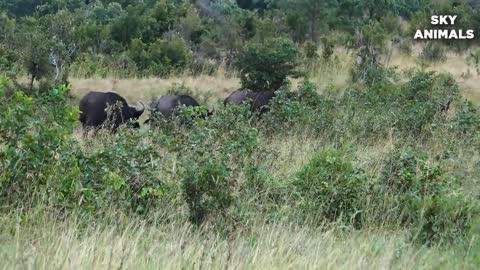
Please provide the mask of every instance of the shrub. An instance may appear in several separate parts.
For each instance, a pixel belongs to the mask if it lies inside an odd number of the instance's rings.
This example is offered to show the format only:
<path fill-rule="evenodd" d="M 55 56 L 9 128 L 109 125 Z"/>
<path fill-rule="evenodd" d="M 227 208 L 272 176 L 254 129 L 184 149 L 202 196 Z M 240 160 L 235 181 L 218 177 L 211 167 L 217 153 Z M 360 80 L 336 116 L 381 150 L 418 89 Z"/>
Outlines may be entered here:
<path fill-rule="evenodd" d="M 316 44 L 312 42 L 307 42 L 304 49 L 304 53 L 307 60 L 312 61 L 318 59 L 319 56 L 317 52 L 318 48 Z"/>
<path fill-rule="evenodd" d="M 478 108 L 470 101 L 466 101 L 462 105 L 455 118 L 456 128 L 462 136 L 472 136 L 480 130 L 480 112 Z"/>
<path fill-rule="evenodd" d="M 249 125 L 250 114 L 247 106 L 232 106 L 222 107 L 216 111 L 215 115 L 205 119 L 206 107 L 201 107 L 182 108 L 177 118 L 172 121 L 167 122 L 168 128 L 162 126 L 157 131 L 172 139 L 169 149 L 179 154 L 182 169 L 179 176 L 182 182 L 183 196 L 189 208 L 189 219 L 193 224 L 200 225 L 208 220 L 215 224 L 225 222 L 237 218 L 231 211 L 236 199 L 235 195 L 241 186 L 238 177 L 245 170 L 249 158 L 259 146 L 259 131 Z"/>
<path fill-rule="evenodd" d="M 269 111 L 263 118 L 266 129 L 270 132 L 283 133 L 305 131 L 309 132 L 311 131 L 322 132 L 327 130 L 333 124 L 334 110 L 334 101 L 319 95 L 315 86 L 310 81 L 304 81 L 301 86 L 298 92 L 294 92 L 290 91 L 288 86 L 285 86 L 277 92 L 269 107 Z"/>
<path fill-rule="evenodd" d="M 459 87 L 455 80 L 450 75 L 440 74 L 438 75 L 432 72 L 417 72 L 403 88 L 402 95 L 402 109 L 399 113 L 399 117 L 397 125 L 401 131 L 416 135 L 420 134 L 422 130 L 426 128 L 436 120 L 440 121 L 444 121 L 446 117 L 446 113 L 449 109 L 452 103 L 458 100 L 460 93 Z"/>
<path fill-rule="evenodd" d="M 162 202 L 162 198 L 165 193 L 165 186 L 158 175 L 161 170 L 160 163 L 161 152 L 159 147 L 165 144 L 164 138 L 149 131 L 143 133 L 127 128 L 122 128 L 112 138 L 107 138 L 94 148 L 89 148 L 79 156 L 81 175 L 81 181 L 83 189 L 83 206 L 91 212 L 100 212 L 110 208 L 114 208 L 139 214 L 145 214 Z"/>
<path fill-rule="evenodd" d="M 30 78 L 29 87 L 28 91 L 32 92 L 34 82 L 50 75 L 53 70 L 49 60 L 49 49 L 51 46 L 51 42 L 48 38 L 47 35 L 38 29 L 31 30 L 30 28 L 34 27 L 38 22 L 33 19 L 30 22 L 31 25 L 22 31 L 22 35 L 18 37 L 18 42 L 22 44 L 27 44 L 21 48 L 19 55 L 23 66 Z"/>
<path fill-rule="evenodd" d="M 296 69 L 298 66 L 297 58 L 298 52 L 294 44 L 288 40 L 280 38 L 266 40 L 264 43 L 251 43 L 246 46 L 238 57 L 236 65 L 240 72 L 240 76 L 242 88 L 257 91 L 276 91 L 284 84 L 288 76 L 294 76 L 299 74 Z"/>
<path fill-rule="evenodd" d="M 183 179 L 183 186 L 185 199 L 189 208 L 190 217 L 190 221 L 199 226 L 207 217 L 213 213 L 218 213 L 223 216 L 232 203 L 233 198 L 231 188 L 232 190 L 232 180 L 225 165 L 214 161 L 207 161 L 204 163 L 194 163 L 187 167 L 185 175 Z"/>
<path fill-rule="evenodd" d="M 46 205 L 55 210 L 63 210 L 77 208 L 92 213 L 101 212 L 111 207 L 127 212 L 146 213 L 163 194 L 163 185 L 157 177 L 159 168 L 158 160 L 159 154 L 155 144 L 147 141 L 137 131 L 121 130 L 101 147 L 95 148 L 91 147 L 83 148 L 72 136 L 77 124 L 79 109 L 67 106 L 67 94 L 71 88 L 63 86 L 49 90 L 48 94 L 30 98 L 20 91 L 11 97 L 6 97 L 2 91 L 0 117 L 0 138 L 3 145 L 0 152 L 0 202 L 4 205 L 10 205 L 28 208 L 34 205 Z M 146 136 L 162 142 L 162 137 L 150 135 Z M 0 89 L 4 89 L 7 84 L 5 80 Z"/>
<path fill-rule="evenodd" d="M 420 59 L 426 63 L 431 63 L 444 62 L 446 59 L 446 51 L 444 47 L 442 45 L 435 42 L 428 42 L 426 46 L 424 46 L 420 55 Z"/>
<path fill-rule="evenodd" d="M 50 90 L 47 95 L 37 99 L 27 96 L 21 92 L 17 92 L 11 98 L 7 97 L 1 88 L 0 136 L 3 146 L 0 153 L 0 199 L 4 205 L 10 204 L 21 205 L 30 203 L 45 192 L 49 195 L 47 200 L 54 205 L 66 205 L 72 198 L 77 198 L 75 194 L 79 172 L 78 163 L 75 154 L 76 148 L 72 143 L 71 137 L 78 115 L 78 109 L 71 109 L 64 105 L 69 88 L 65 87 Z"/>
<path fill-rule="evenodd" d="M 333 38 L 326 36 L 324 36 L 320 38 L 322 45 L 323 48 L 322 55 L 323 60 L 327 62 L 330 61 L 334 53 L 335 44 L 335 40 Z"/>
<path fill-rule="evenodd" d="M 362 80 L 365 78 L 366 73 L 369 68 L 374 67 L 381 65 L 380 60 L 381 56 L 385 53 L 387 39 L 388 35 L 386 34 L 385 30 L 380 23 L 376 22 L 377 23 L 372 23 L 366 24 L 361 28 L 360 33 L 356 35 L 356 39 L 353 43 L 354 48 L 358 48 L 356 55 L 357 59 L 356 65 L 353 68 L 351 73 L 353 81 Z"/>
<path fill-rule="evenodd" d="M 324 218 L 329 221 L 337 221 L 338 219 L 358 225 L 360 224 L 361 218 L 360 213 L 362 208 L 361 203 L 361 198 L 363 197 L 366 185 L 366 177 L 358 170 L 354 168 L 351 161 L 344 152 L 336 150 L 327 150 L 313 157 L 298 174 L 293 183 L 298 197 L 295 199 L 306 216 L 310 215 L 319 221 Z"/>
<path fill-rule="evenodd" d="M 454 179 L 448 178 L 440 166 L 432 164 L 427 157 L 410 150 L 393 152 L 387 159 L 380 179 L 381 189 L 380 195 L 387 199 L 388 211 L 395 211 L 396 217 L 400 219 L 402 224 L 406 226 L 413 226 L 418 228 L 418 240 L 428 242 L 445 239 L 456 240 L 465 236 L 468 232 L 472 215 L 476 206 L 473 201 L 461 192 L 459 183 Z"/>

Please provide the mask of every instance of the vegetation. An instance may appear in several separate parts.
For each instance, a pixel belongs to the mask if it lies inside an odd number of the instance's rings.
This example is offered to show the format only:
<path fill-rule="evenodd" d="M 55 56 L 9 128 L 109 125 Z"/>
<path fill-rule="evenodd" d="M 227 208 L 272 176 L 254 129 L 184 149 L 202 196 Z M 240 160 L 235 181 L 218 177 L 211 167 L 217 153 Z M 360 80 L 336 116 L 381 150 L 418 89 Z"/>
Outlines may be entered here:
<path fill-rule="evenodd" d="M 29 83 L 24 87 L 32 91 L 35 82 L 42 82 L 43 90 L 69 81 L 67 76 L 88 77 L 95 75 L 122 77 L 157 76 L 165 77 L 183 73 L 199 74 L 203 72 L 211 73 L 220 65 L 225 64 L 228 71 L 241 71 L 243 88 L 278 89 L 285 76 L 291 76 L 300 59 L 295 52 L 306 46 L 306 59 L 315 58 L 317 48 L 323 48 L 322 59 L 331 59 L 335 43 L 355 49 L 353 54 L 360 59 L 352 77 L 363 79 L 370 66 L 381 64 L 388 60 L 390 51 L 401 40 L 410 39 L 414 30 L 428 27 L 430 13 L 458 14 L 458 29 L 479 29 L 478 21 L 479 11 L 475 1 L 409 1 L 321 1 L 299 0 L 259 1 L 205 1 L 201 0 L 121 1 L 48 0 L 39 5 L 36 1 L 17 0 L 0 4 L 0 53 L 0 72 L 9 74 L 12 79 L 28 75 Z M 429 43 L 424 50 L 423 57 L 427 63 L 442 60 L 443 47 Z M 460 42 L 445 42 L 445 46 L 460 51 L 467 49 L 476 42 Z M 397 18 L 411 21 L 408 27 L 402 26 Z M 267 54 L 261 50 L 269 50 L 271 54 Z M 260 66 L 259 61 L 267 61 Z"/>

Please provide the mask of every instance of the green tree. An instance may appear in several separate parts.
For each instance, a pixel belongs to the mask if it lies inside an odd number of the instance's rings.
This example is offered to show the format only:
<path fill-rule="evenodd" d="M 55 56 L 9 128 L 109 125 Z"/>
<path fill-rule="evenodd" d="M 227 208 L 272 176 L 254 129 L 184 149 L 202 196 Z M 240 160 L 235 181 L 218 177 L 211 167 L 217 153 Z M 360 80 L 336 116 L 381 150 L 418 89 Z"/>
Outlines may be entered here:
<path fill-rule="evenodd" d="M 333 0 L 285 0 L 284 7 L 290 15 L 290 24 L 296 28 L 300 28 L 298 24 L 302 22 L 306 22 L 309 30 L 309 39 L 313 42 L 318 42 L 319 34 L 319 28 L 324 27 L 328 24 L 331 14 L 334 14 L 336 6 Z M 299 18 L 305 18 L 303 20 Z"/>
<path fill-rule="evenodd" d="M 17 37 L 16 46 L 20 53 L 19 55 L 23 66 L 30 77 L 29 90 L 32 91 L 34 82 L 48 76 L 52 71 L 52 67 L 49 61 L 49 54 L 51 46 L 51 41 L 48 37 L 38 26 L 39 23 L 37 19 L 31 17 L 27 17 L 25 23 Z"/>
<path fill-rule="evenodd" d="M 42 23 L 47 31 L 50 44 L 48 60 L 53 67 L 53 85 L 63 84 L 67 82 L 68 72 L 70 64 L 73 62 L 78 53 L 79 47 L 77 32 L 78 25 L 81 24 L 77 17 L 73 14 L 65 10 L 62 10 L 55 14 L 43 17 Z"/>
<path fill-rule="evenodd" d="M 243 89 L 249 89 L 255 91 L 276 91 L 284 84 L 288 76 L 293 76 L 298 75 L 298 64 L 297 59 L 299 54 L 297 48 L 290 40 L 282 38 L 277 38 L 268 40 L 263 43 L 251 43 L 247 45 L 239 56 L 236 62 L 236 66 L 240 71 L 241 84 Z"/>
<path fill-rule="evenodd" d="M 137 13 L 138 9 L 133 6 L 129 6 L 126 11 L 122 12 L 122 14 L 118 17 L 113 20 L 110 25 L 110 30 L 111 38 L 124 46 L 129 45 L 132 39 L 141 37 L 142 19 L 141 14 Z"/>

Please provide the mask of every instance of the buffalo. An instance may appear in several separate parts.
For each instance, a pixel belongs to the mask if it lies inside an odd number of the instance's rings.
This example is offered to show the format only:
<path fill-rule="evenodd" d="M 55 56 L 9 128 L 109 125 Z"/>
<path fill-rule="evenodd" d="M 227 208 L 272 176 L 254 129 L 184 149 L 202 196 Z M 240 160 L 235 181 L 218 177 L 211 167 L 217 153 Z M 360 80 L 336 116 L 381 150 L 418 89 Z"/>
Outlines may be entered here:
<path fill-rule="evenodd" d="M 170 118 L 174 116 L 177 111 L 181 106 L 190 107 L 197 107 L 201 105 L 192 97 L 188 95 L 169 95 L 161 97 L 150 105 L 153 114 L 159 114 L 165 118 Z M 213 111 L 209 111 L 208 115 L 212 115 Z M 150 118 L 147 122 L 152 120 Z"/>
<path fill-rule="evenodd" d="M 235 91 L 227 97 L 224 101 L 224 105 L 233 104 L 239 105 L 243 104 L 248 101 L 251 101 L 250 108 L 250 112 L 262 114 L 267 111 L 267 106 L 271 100 L 275 95 L 275 93 L 270 91 L 255 92 L 247 91 Z"/>
<path fill-rule="evenodd" d="M 136 121 L 142 114 L 144 111 L 144 106 L 138 107 L 131 107 L 124 98 L 117 94 L 112 92 L 95 92 L 93 91 L 88 93 L 81 99 L 79 104 L 80 114 L 80 121 L 84 129 L 91 127 L 97 129 L 103 127 L 107 127 L 115 131 L 120 125 L 129 121 L 135 121 L 133 126 L 137 128 L 140 126 Z"/>

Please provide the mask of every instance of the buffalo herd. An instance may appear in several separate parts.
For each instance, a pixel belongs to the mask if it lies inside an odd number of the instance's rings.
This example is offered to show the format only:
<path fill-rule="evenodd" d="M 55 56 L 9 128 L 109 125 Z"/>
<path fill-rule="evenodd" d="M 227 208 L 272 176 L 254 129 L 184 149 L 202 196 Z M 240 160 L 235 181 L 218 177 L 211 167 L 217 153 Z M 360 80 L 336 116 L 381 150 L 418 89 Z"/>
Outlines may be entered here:
<path fill-rule="evenodd" d="M 90 92 L 81 99 L 79 104 L 80 114 L 80 121 L 84 129 L 91 128 L 98 130 L 100 128 L 107 128 L 115 131 L 121 124 L 128 123 L 137 128 L 139 127 L 138 120 L 146 108 L 144 105 L 134 107 L 130 106 L 124 98 L 117 94 L 112 92 Z M 188 95 L 166 95 L 159 98 L 150 104 L 151 116 L 146 122 L 147 123 L 151 120 L 154 115 L 166 118 L 172 117 L 181 106 L 190 107 L 201 106 L 194 98 Z M 234 104 L 240 105 L 250 101 L 250 111 L 253 113 L 262 114 L 267 111 L 268 104 L 275 95 L 275 93 L 270 91 L 258 92 L 244 91 L 236 91 L 229 95 L 224 101 L 224 105 Z M 213 109 L 207 114 L 209 115 L 213 114 Z"/>

